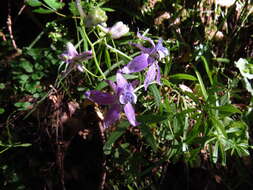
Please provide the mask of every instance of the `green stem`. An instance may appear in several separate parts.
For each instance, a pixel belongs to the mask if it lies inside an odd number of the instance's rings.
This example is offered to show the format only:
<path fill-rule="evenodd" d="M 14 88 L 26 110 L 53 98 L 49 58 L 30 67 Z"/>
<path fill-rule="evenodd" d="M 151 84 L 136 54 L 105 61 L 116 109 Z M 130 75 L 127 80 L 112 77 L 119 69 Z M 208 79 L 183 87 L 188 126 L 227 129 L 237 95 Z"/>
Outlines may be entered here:
<path fill-rule="evenodd" d="M 105 79 L 107 78 L 105 76 L 99 65 L 96 55 L 95 49 L 93 44 L 90 40 L 87 34 L 84 26 L 83 25 L 82 21 L 81 20 L 81 24 L 83 32 L 83 33 L 88 43 L 91 47 L 91 48 L 93 55 L 95 64 L 98 70 L 101 75 L 102 78 Z"/>
<path fill-rule="evenodd" d="M 107 47 L 113 51 L 114 52 L 119 54 L 124 57 L 130 61 L 132 60 L 132 58 L 119 50 L 107 44 L 106 43 L 106 47 Z"/>

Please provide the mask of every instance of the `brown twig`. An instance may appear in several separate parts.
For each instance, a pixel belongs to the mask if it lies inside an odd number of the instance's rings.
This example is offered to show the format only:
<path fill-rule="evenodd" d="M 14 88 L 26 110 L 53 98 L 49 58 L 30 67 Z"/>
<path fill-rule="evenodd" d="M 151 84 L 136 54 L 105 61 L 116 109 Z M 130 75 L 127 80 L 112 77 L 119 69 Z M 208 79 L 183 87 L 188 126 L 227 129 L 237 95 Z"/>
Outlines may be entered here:
<path fill-rule="evenodd" d="M 8 4 L 8 10 L 7 23 L 6 21 L 8 29 L 12 43 L 13 46 L 15 50 L 19 51 L 19 50 L 16 44 L 13 34 L 12 29 L 12 25 L 11 14 L 10 1 Z"/>
<path fill-rule="evenodd" d="M 2 32 L 0 32 L 0 36 L 2 37 L 3 41 L 6 41 L 6 37 L 4 33 Z"/>

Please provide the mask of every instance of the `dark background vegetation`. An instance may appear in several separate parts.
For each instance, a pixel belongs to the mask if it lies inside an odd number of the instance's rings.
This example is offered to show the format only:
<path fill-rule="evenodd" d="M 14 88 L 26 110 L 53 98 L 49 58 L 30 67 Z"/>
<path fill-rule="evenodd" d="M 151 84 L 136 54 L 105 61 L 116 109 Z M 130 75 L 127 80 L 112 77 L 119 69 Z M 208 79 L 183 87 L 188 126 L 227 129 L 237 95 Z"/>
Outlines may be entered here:
<path fill-rule="evenodd" d="M 101 120 L 97 115 L 97 109 L 104 111 L 105 107 L 99 107 L 83 98 L 83 91 L 96 87 L 101 81 L 74 70 L 62 83 L 56 83 L 60 74 L 59 69 L 60 61 L 59 56 L 64 50 L 66 42 L 71 41 L 78 42 L 81 37 L 77 35 L 80 19 L 73 19 L 69 6 L 72 1 L 64 1 L 65 6 L 56 11 L 68 16 L 64 18 L 54 13 L 48 14 L 35 13 L 34 9 L 22 0 L 6 0 L 1 3 L 0 18 L 1 32 L 0 55 L 0 110 L 0 189 L 7 190 L 22 189 L 65 190 L 84 189 L 90 190 L 103 189 L 123 190 L 142 189 L 160 189 L 229 190 L 242 190 L 253 189 L 252 176 L 252 103 L 251 93 L 246 90 L 239 71 L 233 63 L 242 57 L 252 63 L 253 49 L 252 1 L 235 1 L 242 4 L 241 10 L 236 10 L 236 4 L 229 7 L 218 6 L 212 1 L 133 0 L 83 1 L 88 8 L 103 3 L 100 7 L 113 9 L 113 12 L 105 9 L 108 17 L 107 25 L 111 26 L 120 20 L 129 26 L 131 34 L 116 42 L 120 50 L 129 55 L 133 54 L 133 50 L 127 46 L 128 42 L 136 40 L 136 32 L 149 29 L 149 36 L 153 39 L 163 38 L 165 46 L 170 50 L 170 56 L 166 62 L 161 65 L 164 80 L 170 81 L 170 85 L 158 89 L 160 101 L 169 98 L 168 103 L 172 111 L 165 110 L 161 104 L 153 106 L 157 99 L 152 90 L 144 93 L 139 99 L 143 104 L 136 105 L 138 113 L 147 113 L 143 120 L 147 120 L 147 127 L 133 128 L 124 123 L 106 130 L 105 135 L 101 133 Z M 227 101 L 226 105 L 235 107 L 237 111 L 225 110 L 219 117 L 221 122 L 228 118 L 238 123 L 238 133 L 228 133 L 227 137 L 247 144 L 248 155 L 232 154 L 230 150 L 224 150 L 226 161 L 219 151 L 218 161 L 213 161 L 211 149 L 217 145 L 204 145 L 213 129 L 210 119 L 216 99 Z M 196 109 L 189 120 L 189 135 L 193 130 L 196 123 L 201 122 L 198 135 L 189 137 L 189 152 L 183 152 L 181 141 L 185 119 L 188 115 L 182 107 L 181 97 L 187 97 L 186 93 L 179 89 L 178 84 L 183 84 L 194 90 L 193 95 L 189 96 L 196 101 Z M 210 98 L 206 101 L 200 92 L 199 81 L 173 77 L 177 73 L 186 73 L 192 76 L 196 75 L 196 69 L 201 74 Z M 169 136 L 168 126 L 161 122 L 168 119 L 174 127 L 180 126 L 174 137 Z M 211 84 L 206 68 L 200 56 L 205 57 L 215 83 Z M 90 39 L 94 42 L 98 36 L 88 32 Z M 156 122 L 149 122 L 149 114 L 155 115 Z M 93 62 L 87 67 L 97 74 Z M 32 46 L 32 42 L 41 34 L 37 42 Z M 100 67 L 104 70 L 108 69 L 105 64 Z M 9 17 L 13 23 L 6 24 Z M 199 109 L 203 115 L 197 117 Z M 113 54 L 110 59 L 117 60 Z M 164 114 L 169 117 L 163 120 Z M 64 115 L 67 119 L 61 122 Z M 53 36 L 60 33 L 61 37 Z M 229 93 L 229 98 L 224 98 Z"/>

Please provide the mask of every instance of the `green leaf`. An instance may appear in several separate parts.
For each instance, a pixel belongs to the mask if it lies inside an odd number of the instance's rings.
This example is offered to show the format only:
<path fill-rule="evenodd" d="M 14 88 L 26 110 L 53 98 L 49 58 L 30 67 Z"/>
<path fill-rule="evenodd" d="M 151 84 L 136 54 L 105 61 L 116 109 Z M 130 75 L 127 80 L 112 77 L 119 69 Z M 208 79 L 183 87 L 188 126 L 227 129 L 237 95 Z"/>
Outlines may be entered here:
<path fill-rule="evenodd" d="M 156 85 L 154 84 L 153 84 L 149 86 L 149 88 L 154 96 L 156 105 L 158 106 L 156 107 L 159 107 L 161 102 L 161 98 L 160 93 Z"/>
<path fill-rule="evenodd" d="M 212 59 L 218 62 L 225 63 L 229 63 L 231 61 L 229 59 L 225 58 L 214 58 Z"/>
<path fill-rule="evenodd" d="M 146 127 L 148 126 L 142 125 L 141 124 L 140 128 L 144 138 L 146 141 L 151 147 L 154 151 L 157 151 L 157 146 L 154 136 L 151 132 L 150 128 Z"/>
<path fill-rule="evenodd" d="M 195 69 L 195 72 L 197 76 L 199 83 L 202 94 L 205 100 L 209 99 L 208 98 L 208 95 L 203 81 L 201 76 L 199 72 Z"/>
<path fill-rule="evenodd" d="M 102 10 L 104 10 L 106 12 L 114 12 L 115 10 L 115 9 L 103 7 Z"/>
<path fill-rule="evenodd" d="M 225 137 L 227 137 L 226 130 L 225 132 L 225 127 L 222 121 L 219 120 L 214 117 L 211 117 L 211 119 L 216 129 L 219 133 L 217 134 L 221 135 L 221 134 Z"/>
<path fill-rule="evenodd" d="M 112 147 L 115 142 L 123 135 L 129 125 L 130 124 L 126 121 L 124 121 L 120 123 L 115 131 L 112 132 L 112 133 L 103 147 L 104 153 L 107 155 L 109 155 L 111 152 Z"/>
<path fill-rule="evenodd" d="M 109 49 L 105 49 L 105 62 L 108 68 L 112 67 L 111 66 L 111 61 L 110 54 L 108 50 Z"/>
<path fill-rule="evenodd" d="M 218 155 L 219 145 L 218 141 L 216 141 L 212 155 L 212 160 L 215 164 L 216 163 L 218 159 Z"/>
<path fill-rule="evenodd" d="M 178 73 L 178 74 L 171 75 L 169 76 L 171 80 L 172 79 L 183 80 L 187 80 L 196 81 L 197 79 L 197 78 L 191 75 L 182 73 Z"/>
<path fill-rule="evenodd" d="M 56 0 L 44 0 L 45 3 L 51 8 L 55 10 L 57 10 L 63 8 L 64 4 L 65 3 L 62 3 Z"/>
<path fill-rule="evenodd" d="M 5 111 L 5 109 L 0 107 L 0 114 L 3 114 Z"/>
<path fill-rule="evenodd" d="M 5 88 L 5 84 L 4 83 L 0 83 L 0 89 L 4 89 Z"/>
<path fill-rule="evenodd" d="M 42 5 L 42 3 L 38 0 L 26 0 L 26 2 L 25 0 L 26 4 L 32 7 L 38 7 Z"/>
<path fill-rule="evenodd" d="M 33 12 L 43 14 L 47 14 L 55 12 L 53 11 L 55 10 L 51 10 L 42 8 L 38 8 L 38 9 L 33 10 Z"/>
<path fill-rule="evenodd" d="M 23 74 L 17 77 L 23 82 L 23 83 L 27 81 L 29 78 L 29 76 L 25 74 Z"/>
<path fill-rule="evenodd" d="M 237 113 L 242 114 L 242 112 L 237 108 L 230 104 L 231 105 L 225 105 L 216 107 L 212 107 L 210 108 L 215 109 L 225 113 L 229 113 L 232 114 Z"/>
<path fill-rule="evenodd" d="M 213 84 L 213 80 L 211 71 L 210 71 L 208 63 L 205 57 L 203 56 L 201 56 L 201 60 L 203 61 L 205 68 L 206 71 L 211 84 L 212 86 Z"/>
<path fill-rule="evenodd" d="M 137 119 L 137 120 L 142 123 L 157 123 L 168 119 L 169 118 L 167 114 L 160 115 L 158 114 L 149 114 L 147 115 L 138 116 Z"/>
<path fill-rule="evenodd" d="M 32 104 L 29 102 L 18 102 L 13 105 L 19 108 L 18 110 L 28 110 L 29 108 Z"/>
<path fill-rule="evenodd" d="M 33 72 L 33 65 L 27 61 L 22 61 L 19 66 L 25 70 L 26 72 L 31 73 Z"/>
<path fill-rule="evenodd" d="M 32 145 L 33 144 L 27 143 L 23 143 L 21 144 L 15 144 L 14 147 L 28 147 Z"/>

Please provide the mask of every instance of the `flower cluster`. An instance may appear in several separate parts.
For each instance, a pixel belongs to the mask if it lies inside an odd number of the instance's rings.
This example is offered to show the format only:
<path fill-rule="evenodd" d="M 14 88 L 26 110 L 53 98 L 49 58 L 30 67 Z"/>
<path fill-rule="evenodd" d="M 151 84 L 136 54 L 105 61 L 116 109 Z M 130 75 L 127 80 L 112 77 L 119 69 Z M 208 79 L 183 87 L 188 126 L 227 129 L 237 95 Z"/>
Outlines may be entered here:
<path fill-rule="evenodd" d="M 160 84 L 160 77 L 161 79 L 160 69 L 158 65 L 158 61 L 168 55 L 168 49 L 162 46 L 162 40 L 160 39 L 157 44 L 153 44 L 155 43 L 149 38 L 142 36 L 138 33 L 136 34 L 139 38 L 149 42 L 152 46 L 153 47 L 148 48 L 141 46 L 143 45 L 137 44 L 131 44 L 134 46 L 140 49 L 142 54 L 136 57 L 124 67 L 122 68 L 122 72 L 126 74 L 134 73 L 135 72 L 139 72 L 147 68 L 148 66 L 148 70 L 145 78 L 144 85 L 145 90 L 147 89 L 148 85 L 156 79 L 156 83 Z"/>
<path fill-rule="evenodd" d="M 136 120 L 134 107 L 133 106 L 137 101 L 137 97 L 135 93 L 135 89 L 137 84 L 136 81 L 130 83 L 124 78 L 123 74 L 129 74 L 143 71 L 143 70 L 147 69 L 145 78 L 144 83 L 144 87 L 146 91 L 148 87 L 154 80 L 159 84 L 161 84 L 160 80 L 161 76 L 160 69 L 158 63 L 161 59 L 165 57 L 169 54 L 167 48 L 163 47 L 161 38 L 156 45 L 150 38 L 148 38 L 143 36 L 137 33 L 137 37 L 141 39 L 150 43 L 152 47 L 145 47 L 140 44 L 130 44 L 141 50 L 141 54 L 137 56 L 125 66 L 117 71 L 116 76 L 116 82 L 106 81 L 113 90 L 113 94 L 108 93 L 95 90 L 91 90 L 86 92 L 85 93 L 86 98 L 100 105 L 108 105 L 109 107 L 104 119 L 104 127 L 107 128 L 118 120 L 120 119 L 120 114 L 123 110 L 128 120 L 131 125 L 136 126 L 140 123 Z M 71 43 L 67 43 L 67 51 L 62 54 L 62 56 L 68 64 L 70 63 L 89 58 L 93 54 L 89 51 L 78 54 L 74 47 Z M 123 23 L 119 22 L 111 28 L 104 28 L 104 31 L 108 32 L 114 39 L 118 38 L 129 31 Z M 115 37 L 114 34 L 116 30 L 120 34 Z M 80 69 L 78 64 L 76 67 Z"/>

